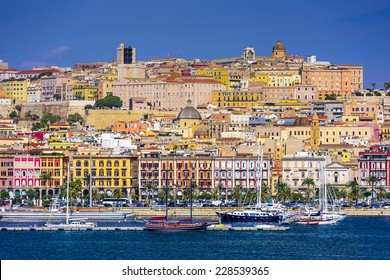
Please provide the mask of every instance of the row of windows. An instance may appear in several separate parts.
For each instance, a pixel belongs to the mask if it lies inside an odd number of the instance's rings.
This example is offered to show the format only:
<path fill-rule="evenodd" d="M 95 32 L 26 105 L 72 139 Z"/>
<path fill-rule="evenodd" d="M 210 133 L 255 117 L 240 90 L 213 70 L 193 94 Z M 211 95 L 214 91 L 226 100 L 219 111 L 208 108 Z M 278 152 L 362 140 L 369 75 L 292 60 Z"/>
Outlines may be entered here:
<path fill-rule="evenodd" d="M 90 160 L 84 160 L 83 162 L 83 166 L 86 167 L 90 166 L 89 165 Z M 104 161 L 99 161 L 98 163 L 99 167 L 104 167 Z M 120 164 L 119 161 L 114 161 L 114 167 L 119 167 Z M 112 162 L 111 161 L 107 161 L 106 167 L 110 167 L 112 166 Z M 127 165 L 126 161 L 124 159 L 122 162 L 122 167 L 126 167 Z M 76 167 L 81 167 L 81 161 L 76 161 Z M 95 167 L 96 167 L 96 162 L 94 159 L 92 162 L 92 166 Z"/>

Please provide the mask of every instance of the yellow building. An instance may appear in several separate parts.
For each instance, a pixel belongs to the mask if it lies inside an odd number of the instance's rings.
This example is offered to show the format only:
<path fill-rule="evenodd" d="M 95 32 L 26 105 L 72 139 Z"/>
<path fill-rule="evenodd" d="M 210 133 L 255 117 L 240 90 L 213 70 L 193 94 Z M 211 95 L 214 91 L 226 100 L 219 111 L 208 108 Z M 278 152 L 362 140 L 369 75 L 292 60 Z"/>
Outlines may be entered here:
<path fill-rule="evenodd" d="M 41 174 L 47 174 L 48 178 L 45 180 L 41 177 L 41 186 L 45 189 L 42 191 L 42 195 L 51 195 L 58 194 L 60 186 L 66 186 L 66 174 L 68 158 L 66 150 L 62 149 L 46 149 L 42 151 L 40 156 L 41 160 Z"/>
<path fill-rule="evenodd" d="M 245 107 L 250 108 L 257 105 L 261 99 L 261 92 L 239 91 L 213 91 L 211 95 L 211 104 L 220 107 Z"/>
<path fill-rule="evenodd" d="M 113 89 L 112 87 L 114 80 L 106 79 L 108 80 L 103 80 L 99 82 L 98 87 L 98 99 L 101 99 L 109 95 L 113 95 Z"/>
<path fill-rule="evenodd" d="M 137 179 L 132 172 L 133 167 L 132 166 L 134 161 L 136 161 L 136 157 L 132 157 L 128 155 L 116 155 L 104 154 L 96 150 L 92 150 L 92 156 L 90 158 L 89 149 L 80 150 L 80 151 L 77 155 L 73 156 L 73 180 L 79 179 L 83 182 L 82 189 L 83 195 L 88 195 L 89 191 L 89 175 L 91 170 L 92 176 L 92 190 L 96 189 L 100 192 L 103 192 L 109 196 L 113 196 L 115 189 L 120 189 L 123 194 L 130 198 L 132 193 L 135 193 L 135 189 L 137 186 Z M 90 161 L 93 162 L 90 169 Z"/>
<path fill-rule="evenodd" d="M 73 98 L 77 100 L 96 101 L 97 99 L 97 94 L 98 90 L 97 87 L 94 86 L 90 84 L 82 83 L 76 83 L 73 85 L 72 92 Z"/>
<path fill-rule="evenodd" d="M 178 129 L 180 134 L 185 138 L 193 138 L 195 133 L 202 123 L 202 118 L 200 114 L 192 105 L 190 100 L 188 100 L 188 102 L 187 106 L 180 111 L 177 117 L 178 122 L 179 120 L 179 125 Z"/>
<path fill-rule="evenodd" d="M 319 147 L 320 137 L 320 133 L 319 120 L 318 116 L 316 112 L 314 112 L 311 125 L 311 149 L 315 151 L 318 151 Z"/>
<path fill-rule="evenodd" d="M 8 98 L 16 101 L 17 102 L 27 102 L 27 89 L 28 83 L 26 80 L 20 81 L 15 80 L 13 81 L 0 82 L 2 89 L 2 90 L 6 92 L 6 98 Z"/>
<path fill-rule="evenodd" d="M 279 39 L 272 49 L 272 57 L 276 59 L 283 58 L 286 56 L 286 49 L 284 45 L 282 44 L 280 40 Z"/>
<path fill-rule="evenodd" d="M 226 90 L 229 90 L 230 86 L 229 79 L 229 69 L 225 68 L 217 68 L 205 67 L 207 68 L 197 69 L 194 73 L 195 75 L 212 77 L 216 80 L 223 83 L 226 87 Z"/>

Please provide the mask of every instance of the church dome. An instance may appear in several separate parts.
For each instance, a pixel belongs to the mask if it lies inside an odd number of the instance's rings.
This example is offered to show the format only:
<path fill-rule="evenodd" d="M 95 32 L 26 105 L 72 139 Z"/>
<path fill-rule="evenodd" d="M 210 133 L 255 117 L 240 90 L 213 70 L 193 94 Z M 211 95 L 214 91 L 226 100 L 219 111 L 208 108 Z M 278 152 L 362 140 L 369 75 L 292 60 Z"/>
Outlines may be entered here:
<path fill-rule="evenodd" d="M 286 51 L 286 49 L 284 45 L 283 46 L 280 40 L 278 40 L 276 44 L 276 45 L 273 46 L 272 50 L 275 51 Z"/>
<path fill-rule="evenodd" d="M 204 125 L 200 126 L 196 131 L 195 130 L 194 137 L 198 138 L 207 137 L 209 136 L 209 129 L 205 126 Z"/>
<path fill-rule="evenodd" d="M 303 117 L 298 117 L 294 122 L 294 126 L 310 126 L 311 123 L 310 122 L 308 119 L 309 118 Z"/>
<path fill-rule="evenodd" d="M 197 109 L 194 108 L 191 103 L 191 99 L 186 102 L 188 103 L 187 106 L 180 111 L 177 117 L 178 120 L 183 119 L 196 119 L 201 120 L 202 118 L 200 114 Z"/>

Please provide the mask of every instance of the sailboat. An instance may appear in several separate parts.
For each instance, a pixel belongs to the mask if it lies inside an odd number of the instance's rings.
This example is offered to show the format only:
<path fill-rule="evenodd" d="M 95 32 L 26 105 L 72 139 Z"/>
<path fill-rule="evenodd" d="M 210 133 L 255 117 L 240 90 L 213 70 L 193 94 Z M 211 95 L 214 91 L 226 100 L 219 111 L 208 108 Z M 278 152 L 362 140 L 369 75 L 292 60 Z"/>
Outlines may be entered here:
<path fill-rule="evenodd" d="M 146 222 L 145 226 L 145 230 L 150 231 L 168 232 L 189 231 L 201 231 L 206 229 L 206 227 L 210 224 L 202 222 L 193 223 L 192 218 L 192 182 L 190 188 L 190 218 L 177 221 L 169 221 L 168 218 L 168 180 L 166 180 L 166 186 L 165 190 L 166 194 L 165 200 L 166 206 L 166 216 L 161 216 L 151 217 L 148 222 Z"/>
<path fill-rule="evenodd" d="M 49 221 L 45 226 L 49 228 L 65 229 L 80 228 L 84 228 L 88 229 L 89 228 L 93 228 L 97 226 L 96 223 L 90 222 L 86 222 L 87 218 L 84 218 L 70 219 L 69 212 L 69 176 L 70 172 L 69 165 L 68 163 L 68 172 L 67 189 L 67 193 L 66 214 L 66 219 L 65 223 L 56 224 Z"/>
<path fill-rule="evenodd" d="M 323 186 L 320 188 L 319 195 L 320 206 L 318 210 L 312 213 L 308 207 L 308 212 L 303 214 L 300 219 L 296 222 L 297 224 L 318 225 L 325 225 L 334 224 L 344 219 L 346 215 L 340 212 L 332 211 L 328 211 L 328 191 L 326 181 L 326 172 L 325 167 L 322 171 L 321 167 L 322 172 L 324 177 L 323 182 Z"/>
<path fill-rule="evenodd" d="M 262 209 L 261 198 L 261 190 L 263 167 L 263 151 L 261 148 L 261 157 L 260 154 L 260 148 L 258 145 L 257 163 L 256 165 L 258 169 L 257 184 L 257 203 L 255 209 L 251 209 L 228 211 L 218 211 L 216 212 L 221 222 L 249 222 L 272 223 L 281 223 L 284 219 L 284 215 L 283 210 L 274 205 L 267 205 L 266 210 Z"/>

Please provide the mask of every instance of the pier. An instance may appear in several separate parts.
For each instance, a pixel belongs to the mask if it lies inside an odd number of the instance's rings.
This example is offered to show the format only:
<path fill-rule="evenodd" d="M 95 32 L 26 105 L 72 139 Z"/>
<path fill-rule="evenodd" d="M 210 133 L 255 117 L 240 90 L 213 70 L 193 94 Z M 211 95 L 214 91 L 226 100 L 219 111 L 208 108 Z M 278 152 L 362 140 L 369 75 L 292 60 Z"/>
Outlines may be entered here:
<path fill-rule="evenodd" d="M 105 227 L 83 228 L 60 228 L 38 227 L 2 227 L 0 230 L 3 231 L 142 231 L 145 229 L 142 227 Z M 214 228 L 206 228 L 206 231 L 285 231 L 291 229 L 288 227 L 279 227 L 267 228 L 245 227 L 216 227 Z"/>

